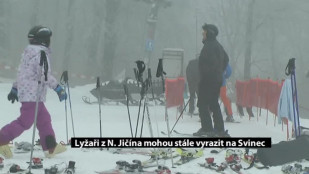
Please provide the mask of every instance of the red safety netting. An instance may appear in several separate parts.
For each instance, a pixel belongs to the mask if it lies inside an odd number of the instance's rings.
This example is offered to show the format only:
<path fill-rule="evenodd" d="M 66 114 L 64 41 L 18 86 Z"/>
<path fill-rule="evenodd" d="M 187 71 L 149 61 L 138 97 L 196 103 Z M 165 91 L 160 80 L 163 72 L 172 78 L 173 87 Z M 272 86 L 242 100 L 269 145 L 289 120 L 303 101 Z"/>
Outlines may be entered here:
<path fill-rule="evenodd" d="M 237 80 L 235 85 L 236 89 L 236 93 L 237 99 L 236 103 L 241 106 L 244 107 L 256 107 L 266 109 L 273 113 L 277 116 L 277 113 L 278 103 L 282 86 L 283 83 L 279 83 L 275 81 L 273 81 L 269 79 L 262 79 L 256 78 L 248 81 L 241 81 Z"/>
<path fill-rule="evenodd" d="M 180 77 L 176 79 L 165 79 L 165 88 L 166 102 L 166 106 L 167 108 L 172 107 L 179 106 L 183 105 L 184 100 L 183 96 L 185 87 L 185 79 L 182 77 Z"/>

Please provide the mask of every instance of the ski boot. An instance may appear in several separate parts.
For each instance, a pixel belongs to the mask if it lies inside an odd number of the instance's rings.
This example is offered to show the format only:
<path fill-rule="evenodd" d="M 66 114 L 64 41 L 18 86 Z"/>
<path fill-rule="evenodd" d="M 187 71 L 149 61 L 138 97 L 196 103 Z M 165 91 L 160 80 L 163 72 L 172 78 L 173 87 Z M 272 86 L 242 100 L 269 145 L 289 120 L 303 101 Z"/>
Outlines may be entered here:
<path fill-rule="evenodd" d="M 66 168 L 66 164 L 63 162 L 64 163 L 57 164 L 50 167 L 49 169 L 45 169 L 45 174 L 58 174 L 63 172 Z"/>
<path fill-rule="evenodd" d="M 206 164 L 205 162 L 205 167 L 208 168 L 218 170 L 219 165 L 218 167 L 217 165 L 214 161 L 214 158 L 212 157 L 208 158 L 205 158 Z"/>
<path fill-rule="evenodd" d="M 32 158 L 32 164 L 33 162 L 32 169 L 38 169 L 43 168 L 42 159 L 38 158 Z"/>
<path fill-rule="evenodd" d="M 48 150 L 44 152 L 45 156 L 45 157 L 50 158 L 54 157 L 55 155 L 66 151 L 66 146 L 59 144 L 56 143 L 54 136 L 50 136 L 50 135 L 46 137 L 46 143 Z"/>
<path fill-rule="evenodd" d="M 45 170 L 45 174 L 57 174 L 58 172 L 58 168 L 55 166 L 53 166 L 49 169 L 45 169 L 44 172 Z"/>
<path fill-rule="evenodd" d="M 212 157 L 208 158 L 205 158 L 206 163 L 202 164 L 200 164 L 200 166 L 213 170 L 217 171 L 218 172 L 222 172 L 227 168 L 227 164 L 226 163 L 222 163 L 219 165 L 218 165 L 214 162 L 214 158 Z"/>
<path fill-rule="evenodd" d="M 223 171 L 228 167 L 227 163 L 224 162 L 222 163 L 217 167 L 217 171 Z"/>
<path fill-rule="evenodd" d="M 116 168 L 120 170 L 124 170 L 125 168 L 128 164 L 128 162 L 126 161 L 117 161 L 116 163 L 117 167 Z"/>
<path fill-rule="evenodd" d="M 134 163 L 135 164 L 127 164 L 125 170 L 125 172 L 138 172 L 138 168 L 139 168 L 138 164 Z"/>
<path fill-rule="evenodd" d="M 238 164 L 241 162 L 242 151 L 238 150 L 229 149 L 226 151 L 226 155 L 225 159 L 227 163 L 227 164 L 231 165 Z"/>
<path fill-rule="evenodd" d="M 64 173 L 67 174 L 74 174 L 75 172 L 75 161 L 69 161 L 69 165 L 68 166 L 65 170 Z"/>
<path fill-rule="evenodd" d="M 159 165 L 158 168 L 158 169 L 154 170 L 158 173 L 156 174 L 171 174 L 171 171 L 168 167 Z"/>
<path fill-rule="evenodd" d="M 243 157 L 244 157 L 244 160 L 248 163 L 252 163 L 253 159 L 254 159 L 254 155 L 253 154 L 249 154 L 245 153 Z"/>
<path fill-rule="evenodd" d="M 238 172 L 242 169 L 242 165 L 240 164 L 233 164 L 235 165 L 230 165 L 230 167 L 233 171 Z"/>
<path fill-rule="evenodd" d="M 225 121 L 228 122 L 235 122 L 234 118 L 232 117 L 234 116 L 227 116 Z"/>
<path fill-rule="evenodd" d="M 132 161 L 135 165 L 136 163 L 138 167 L 137 166 L 137 171 L 140 172 L 144 171 L 143 170 L 142 162 L 139 160 L 134 160 Z"/>

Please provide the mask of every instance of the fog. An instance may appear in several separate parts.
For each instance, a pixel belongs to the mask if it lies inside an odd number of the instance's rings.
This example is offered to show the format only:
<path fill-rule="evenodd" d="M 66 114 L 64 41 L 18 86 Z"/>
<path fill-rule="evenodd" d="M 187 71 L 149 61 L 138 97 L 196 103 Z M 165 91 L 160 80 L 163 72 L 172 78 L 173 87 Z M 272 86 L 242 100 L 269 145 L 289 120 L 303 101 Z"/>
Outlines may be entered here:
<path fill-rule="evenodd" d="M 309 108 L 308 99 L 309 78 L 306 78 L 309 62 L 308 56 L 309 28 L 309 0 L 303 0 L 85 0 L 0 0 L 0 66 L 1 64 L 0 75 L 5 77 L 12 78 L 16 77 L 16 70 L 6 70 L 3 66 L 17 67 L 23 50 L 28 43 L 27 34 L 30 28 L 35 25 L 44 25 L 50 27 L 53 32 L 51 41 L 52 57 L 52 67 L 58 78 L 64 70 L 68 70 L 70 74 L 77 74 L 78 77 L 72 79 L 73 84 L 95 83 L 93 77 L 99 76 L 104 80 L 116 78 L 121 72 L 125 72 L 126 76 L 134 78 L 133 68 L 136 60 L 147 60 L 154 74 L 158 59 L 162 57 L 162 49 L 167 48 L 184 49 L 184 69 L 189 60 L 196 58 L 202 47 L 202 26 L 205 22 L 215 24 L 219 29 L 218 41 L 223 45 L 230 58 L 230 63 L 233 69 L 233 74 L 230 80 L 232 84 L 236 79 L 243 80 L 256 77 L 280 80 L 288 77 L 284 73 L 287 62 L 291 57 L 296 57 L 296 72 L 299 100 L 304 113 Z M 147 51 L 146 44 L 148 39 L 152 39 L 153 46 L 151 51 Z M 147 21 L 155 13 L 155 21 Z M 173 70 L 172 66 L 167 68 Z"/>

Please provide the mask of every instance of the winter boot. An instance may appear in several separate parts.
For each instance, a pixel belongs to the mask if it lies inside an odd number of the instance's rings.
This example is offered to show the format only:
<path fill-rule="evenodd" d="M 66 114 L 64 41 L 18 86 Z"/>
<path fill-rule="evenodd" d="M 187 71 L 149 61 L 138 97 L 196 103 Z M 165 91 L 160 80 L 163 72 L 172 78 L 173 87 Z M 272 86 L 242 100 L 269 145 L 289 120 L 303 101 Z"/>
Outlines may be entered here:
<path fill-rule="evenodd" d="M 45 156 L 45 157 L 50 158 L 54 157 L 55 155 L 63 152 L 67 150 L 66 149 L 65 145 L 59 144 L 56 143 L 54 136 L 47 136 L 46 139 L 46 145 L 48 149 L 48 150 L 44 152 Z"/>
<path fill-rule="evenodd" d="M 213 133 L 215 132 L 209 131 L 208 132 L 204 130 L 201 128 L 196 132 L 192 134 L 194 135 L 192 136 L 205 137 L 214 137 L 215 134 Z"/>
<path fill-rule="evenodd" d="M 226 118 L 226 122 L 235 122 L 234 118 L 232 117 L 234 116 L 227 116 Z"/>
<path fill-rule="evenodd" d="M 0 146 L 0 155 L 2 155 L 6 158 L 8 159 L 13 157 L 13 155 L 10 148 L 8 144 L 6 145 L 4 145 Z"/>
<path fill-rule="evenodd" d="M 54 157 L 55 155 L 66 151 L 67 150 L 66 146 L 59 144 L 58 143 L 54 149 L 49 149 L 48 151 L 44 151 L 45 157 L 50 158 Z"/>
<path fill-rule="evenodd" d="M 226 131 L 221 131 L 216 133 L 216 137 L 220 137 L 227 138 L 231 137 L 228 132 L 228 130 L 224 130 Z"/>

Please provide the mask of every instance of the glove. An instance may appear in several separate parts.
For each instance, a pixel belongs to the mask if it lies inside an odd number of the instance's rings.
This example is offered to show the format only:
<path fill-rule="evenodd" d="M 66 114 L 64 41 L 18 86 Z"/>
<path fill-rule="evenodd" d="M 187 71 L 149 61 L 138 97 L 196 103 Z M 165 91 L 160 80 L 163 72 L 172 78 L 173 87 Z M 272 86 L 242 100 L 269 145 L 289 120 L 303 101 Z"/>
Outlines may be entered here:
<path fill-rule="evenodd" d="M 59 98 L 60 102 L 67 99 L 67 95 L 65 90 L 59 85 L 56 85 L 58 86 L 54 89 L 55 93 L 56 91 Z"/>
<path fill-rule="evenodd" d="M 14 100 L 18 101 L 18 95 L 17 97 L 18 92 L 16 88 L 13 87 L 8 95 L 8 100 L 12 102 L 13 103 L 16 101 Z"/>

